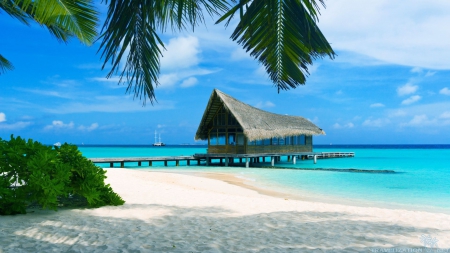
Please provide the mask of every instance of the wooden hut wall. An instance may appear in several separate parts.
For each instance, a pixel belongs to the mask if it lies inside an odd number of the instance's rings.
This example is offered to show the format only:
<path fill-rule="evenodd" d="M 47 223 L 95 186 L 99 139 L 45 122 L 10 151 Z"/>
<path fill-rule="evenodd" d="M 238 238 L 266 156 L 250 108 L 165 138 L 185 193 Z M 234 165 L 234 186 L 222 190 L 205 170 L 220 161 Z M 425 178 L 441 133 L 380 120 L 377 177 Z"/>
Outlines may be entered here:
<path fill-rule="evenodd" d="M 222 145 L 208 145 L 208 153 L 217 154 L 246 154 L 269 153 L 285 153 L 308 152 L 312 152 L 312 136 L 305 136 L 305 143 L 302 145 L 291 145 L 293 144 L 287 145 L 248 145 L 248 142 L 244 145 L 228 145 L 230 144 Z"/>
<path fill-rule="evenodd" d="M 246 148 L 246 152 L 244 152 L 248 154 L 267 153 L 285 153 L 306 152 L 312 152 L 312 136 L 305 136 L 305 144 L 303 145 L 291 145 L 293 144 L 287 145 L 247 145 Z"/>
<path fill-rule="evenodd" d="M 238 134 L 243 134 L 243 130 L 233 115 L 231 114 L 222 106 L 217 112 L 212 121 L 211 129 L 209 130 L 208 139 L 208 153 L 227 154 L 245 153 L 245 142 L 240 143 L 236 143 Z"/>

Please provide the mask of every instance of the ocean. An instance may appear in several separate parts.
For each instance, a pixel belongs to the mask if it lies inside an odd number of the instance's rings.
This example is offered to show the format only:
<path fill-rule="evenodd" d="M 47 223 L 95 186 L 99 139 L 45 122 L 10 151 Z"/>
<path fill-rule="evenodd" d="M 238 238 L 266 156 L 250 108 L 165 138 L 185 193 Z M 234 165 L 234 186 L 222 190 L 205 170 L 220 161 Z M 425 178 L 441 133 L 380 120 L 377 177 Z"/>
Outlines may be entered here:
<path fill-rule="evenodd" d="M 351 158 L 319 159 L 315 165 L 312 160 L 297 160 L 296 166 L 284 159 L 276 164 L 276 168 L 259 168 L 188 166 L 182 162 L 177 168 L 174 162 L 169 162 L 169 166 L 165 167 L 162 162 L 154 162 L 152 167 L 144 166 L 138 168 L 137 163 L 126 163 L 125 167 L 135 169 L 147 169 L 176 172 L 212 172 L 231 173 L 246 180 L 255 186 L 270 189 L 284 193 L 295 198 L 316 201 L 348 204 L 362 206 L 370 206 L 450 213 L 450 145 L 314 145 L 314 152 L 355 152 L 355 157 Z M 92 158 L 121 157 L 173 156 L 180 155 L 189 155 L 206 152 L 207 146 L 181 145 L 177 146 L 154 147 L 150 146 L 79 146 L 80 151 L 87 157 Z M 311 170 L 300 170 L 309 168 L 339 169 L 392 170 L 396 173 L 363 173 Z M 264 166 L 270 166 L 268 161 Z"/>

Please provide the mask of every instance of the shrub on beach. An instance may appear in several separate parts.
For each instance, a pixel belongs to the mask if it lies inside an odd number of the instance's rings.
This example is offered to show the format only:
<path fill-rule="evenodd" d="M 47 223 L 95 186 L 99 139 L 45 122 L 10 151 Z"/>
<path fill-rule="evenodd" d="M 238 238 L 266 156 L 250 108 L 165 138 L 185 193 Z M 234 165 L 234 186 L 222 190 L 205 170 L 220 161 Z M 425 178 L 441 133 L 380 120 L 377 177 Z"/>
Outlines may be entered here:
<path fill-rule="evenodd" d="M 65 143 L 60 147 L 53 148 L 30 139 L 26 141 L 19 137 L 11 136 L 11 140 L 7 141 L 0 138 L 0 215 L 19 214 L 25 213 L 28 206 L 36 204 L 45 208 L 56 210 L 58 206 L 62 206 L 62 200 L 75 199 L 83 199 L 89 207 L 99 207 L 107 205 L 120 205 L 124 203 L 123 199 L 113 191 L 109 185 L 105 185 L 106 171 L 95 165 L 88 159 L 83 156 L 76 146 Z"/>

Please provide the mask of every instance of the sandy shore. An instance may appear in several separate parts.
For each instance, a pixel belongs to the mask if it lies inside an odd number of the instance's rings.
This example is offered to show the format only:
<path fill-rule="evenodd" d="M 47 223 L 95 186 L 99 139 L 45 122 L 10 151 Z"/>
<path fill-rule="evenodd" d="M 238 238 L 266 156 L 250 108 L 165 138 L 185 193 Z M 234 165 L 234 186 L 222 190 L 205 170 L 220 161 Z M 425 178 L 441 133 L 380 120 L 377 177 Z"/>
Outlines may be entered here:
<path fill-rule="evenodd" d="M 109 169 L 107 173 L 107 181 L 126 202 L 125 206 L 94 209 L 78 209 L 54 211 L 38 210 L 27 215 L 7 216 L 0 216 L 0 252 L 450 252 L 450 215 L 415 211 L 399 210 L 308 202 L 263 194 L 256 189 L 245 188 L 216 179 L 180 174 L 119 169 Z M 429 244 L 434 242 L 441 250 L 439 251 L 424 247 L 424 240 Z"/>

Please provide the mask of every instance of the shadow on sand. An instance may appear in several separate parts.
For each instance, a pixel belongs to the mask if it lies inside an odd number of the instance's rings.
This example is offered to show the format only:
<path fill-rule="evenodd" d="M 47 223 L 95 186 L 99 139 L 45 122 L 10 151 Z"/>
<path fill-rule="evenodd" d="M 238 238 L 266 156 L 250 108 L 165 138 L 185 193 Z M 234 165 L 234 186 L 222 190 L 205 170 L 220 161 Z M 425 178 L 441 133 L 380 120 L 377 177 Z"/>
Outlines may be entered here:
<path fill-rule="evenodd" d="M 126 204 L 120 207 L 108 207 L 112 217 L 96 216 L 96 209 L 79 209 L 61 210 L 57 212 L 37 210 L 26 215 L 8 216 L 0 216 L 0 252 L 207 252 L 374 252 L 378 250 L 396 248 L 419 248 L 426 252 L 421 246 L 419 237 L 423 234 L 433 235 L 443 232 L 432 228 L 417 228 L 382 222 L 371 222 L 360 220 L 364 217 L 335 212 L 277 212 L 243 216 L 221 208 L 182 208 L 173 206 Z M 130 210 L 134 213 L 144 214 L 145 218 L 119 217 Z"/>

